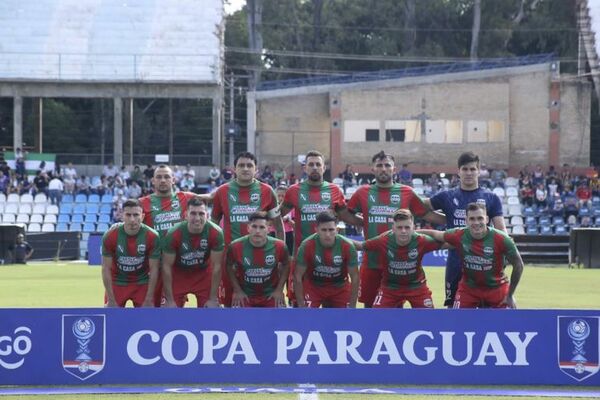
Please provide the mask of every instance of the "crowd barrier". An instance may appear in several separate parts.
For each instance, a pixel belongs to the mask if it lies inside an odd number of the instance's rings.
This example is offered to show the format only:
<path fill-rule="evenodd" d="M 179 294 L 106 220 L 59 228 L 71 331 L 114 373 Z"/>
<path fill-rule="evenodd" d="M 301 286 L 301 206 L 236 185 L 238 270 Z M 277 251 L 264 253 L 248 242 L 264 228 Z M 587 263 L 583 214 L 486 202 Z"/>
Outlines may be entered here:
<path fill-rule="evenodd" d="M 351 383 L 413 385 L 600 385 L 599 362 L 600 342 L 599 331 L 600 311 L 584 310 L 456 310 L 224 309 L 1 309 L 0 314 L 0 385 L 49 385 L 243 383 Z"/>

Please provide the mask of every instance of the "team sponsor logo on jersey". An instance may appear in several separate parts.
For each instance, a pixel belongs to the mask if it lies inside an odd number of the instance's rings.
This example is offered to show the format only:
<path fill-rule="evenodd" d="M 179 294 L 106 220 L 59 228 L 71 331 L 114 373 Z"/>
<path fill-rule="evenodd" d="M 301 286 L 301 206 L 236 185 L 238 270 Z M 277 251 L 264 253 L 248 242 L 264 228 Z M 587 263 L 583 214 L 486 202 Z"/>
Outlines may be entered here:
<path fill-rule="evenodd" d="M 369 198 L 371 202 L 375 202 L 375 198 L 374 195 L 370 194 L 369 197 Z"/>
<path fill-rule="evenodd" d="M 333 257 L 333 261 L 336 266 L 338 266 L 342 264 L 342 256 L 337 255 Z"/>
<path fill-rule="evenodd" d="M 156 206 L 153 205 L 151 208 L 152 211 L 160 211 L 160 207 Z"/>
<path fill-rule="evenodd" d="M 260 198 L 259 194 L 257 193 L 252 193 L 250 198 L 251 202 L 258 202 Z"/>
<path fill-rule="evenodd" d="M 316 262 L 320 264 L 322 263 L 321 257 L 319 255 L 315 255 Z"/>
<path fill-rule="evenodd" d="M 201 239 L 200 244 L 200 246 L 204 248 L 208 246 L 208 242 L 207 239 Z"/>
<path fill-rule="evenodd" d="M 418 256 L 418 251 L 415 247 L 414 249 L 411 249 L 408 254 L 409 258 L 414 259 L 416 259 Z"/>
<path fill-rule="evenodd" d="M 81 380 L 85 380 L 98 373 L 104 368 L 105 362 L 106 339 L 105 326 L 105 315 L 68 315 L 62 314 L 62 364 L 65 371 L 70 374 Z"/>
<path fill-rule="evenodd" d="M 306 195 L 303 193 L 302 194 L 301 192 L 300 197 L 303 201 L 307 201 L 308 200 Z"/>
<path fill-rule="evenodd" d="M 188 251 L 189 249 L 189 247 L 187 243 L 182 243 L 182 247 L 184 251 Z"/>
<path fill-rule="evenodd" d="M 246 265 L 250 266 L 251 264 L 250 260 L 246 257 L 243 257 L 244 263 Z"/>
<path fill-rule="evenodd" d="M 328 192 L 322 192 L 321 195 L 322 200 L 325 201 L 330 201 L 331 199 L 331 194 Z"/>
<path fill-rule="evenodd" d="M 144 244 L 140 244 L 137 246 L 137 250 L 139 254 L 141 254 L 145 253 L 146 249 L 146 245 Z"/>
<path fill-rule="evenodd" d="M 268 265 L 273 265 L 275 263 L 275 259 L 274 255 L 269 255 L 265 257 L 265 263 Z"/>
<path fill-rule="evenodd" d="M 485 199 L 477 199 L 476 202 L 478 204 L 483 204 L 481 205 L 486 206 L 486 202 Z"/>
<path fill-rule="evenodd" d="M 488 256 L 492 256 L 493 254 L 493 248 L 488 246 L 485 246 L 483 249 L 483 251 L 484 255 Z"/>
<path fill-rule="evenodd" d="M 180 204 L 179 200 L 175 199 L 173 201 L 172 199 L 171 205 L 173 209 L 176 209 L 180 208 Z"/>
<path fill-rule="evenodd" d="M 120 245 L 121 244 L 117 245 L 118 252 L 123 253 L 125 252 L 122 246 Z"/>
<path fill-rule="evenodd" d="M 459 204 L 459 200 L 455 197 L 454 199 L 453 197 L 453 202 L 455 206 L 458 206 Z"/>
<path fill-rule="evenodd" d="M 394 254 L 391 250 L 387 250 L 388 255 L 390 258 L 394 258 Z"/>
<path fill-rule="evenodd" d="M 399 204 L 400 202 L 400 195 L 394 194 L 390 196 L 390 202 L 394 204 Z"/>
<path fill-rule="evenodd" d="M 600 369 L 600 343 L 599 339 L 600 317 L 557 316 L 558 365 L 560 370 L 564 373 L 577 381 L 582 381 L 597 373 Z"/>
<path fill-rule="evenodd" d="M 237 200 L 234 194 L 229 194 L 230 200 L 234 202 Z"/>

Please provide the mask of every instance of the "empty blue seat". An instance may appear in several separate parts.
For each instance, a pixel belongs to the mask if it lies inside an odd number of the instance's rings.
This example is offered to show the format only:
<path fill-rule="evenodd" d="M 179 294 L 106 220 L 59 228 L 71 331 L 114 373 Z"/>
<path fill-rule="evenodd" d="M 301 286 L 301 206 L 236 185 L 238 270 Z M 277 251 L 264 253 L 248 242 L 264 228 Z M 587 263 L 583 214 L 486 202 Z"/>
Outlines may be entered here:
<path fill-rule="evenodd" d="M 71 223 L 69 227 L 69 231 L 77 232 L 81 232 L 82 228 L 82 224 L 80 223 Z"/>
<path fill-rule="evenodd" d="M 62 214 L 70 214 L 72 213 L 73 205 L 70 203 L 64 204 L 66 203 L 61 203 L 60 207 L 59 208 L 59 213 Z"/>
<path fill-rule="evenodd" d="M 99 212 L 99 208 L 98 204 L 89 204 L 89 202 L 86 206 L 86 213 L 89 214 L 98 214 Z"/>
<path fill-rule="evenodd" d="M 90 194 L 90 195 L 87 200 L 88 203 L 100 203 L 100 196 L 96 194 Z"/>
<path fill-rule="evenodd" d="M 96 231 L 96 227 L 94 223 L 85 223 L 83 227 L 83 232 L 94 232 Z"/>
<path fill-rule="evenodd" d="M 74 223 L 83 223 L 84 221 L 84 215 L 82 214 L 73 214 L 71 218 L 71 222 Z"/>
<path fill-rule="evenodd" d="M 553 218 L 552 223 L 555 225 L 564 225 L 564 218 L 558 216 Z"/>
<path fill-rule="evenodd" d="M 70 215 L 68 214 L 59 214 L 58 217 L 57 222 L 60 223 L 70 223 Z"/>
<path fill-rule="evenodd" d="M 107 223 L 99 223 L 97 226 L 96 230 L 103 233 L 107 231 L 109 228 L 109 224 Z"/>
<path fill-rule="evenodd" d="M 101 203 L 106 204 L 111 204 L 113 199 L 113 196 L 110 194 L 104 194 L 101 199 Z"/>
<path fill-rule="evenodd" d="M 87 201 L 87 196 L 84 194 L 77 194 L 75 198 L 75 203 L 86 203 Z"/>
<path fill-rule="evenodd" d="M 72 203 L 73 201 L 73 196 L 70 194 L 63 194 L 61 201 L 61 205 L 63 203 Z"/>
<path fill-rule="evenodd" d="M 555 234 L 558 235 L 565 235 L 568 233 L 566 227 L 563 225 L 559 225 L 555 227 Z"/>
<path fill-rule="evenodd" d="M 97 215 L 95 214 L 85 214 L 85 217 L 84 222 L 89 223 L 96 223 L 97 221 Z"/>
<path fill-rule="evenodd" d="M 75 204 L 72 211 L 72 214 L 85 214 L 86 209 L 86 205 L 84 204 Z"/>
<path fill-rule="evenodd" d="M 541 216 L 539 219 L 539 224 L 543 226 L 549 226 L 551 225 L 551 221 L 550 217 L 546 216 Z"/>
<path fill-rule="evenodd" d="M 56 226 L 56 232 L 67 232 L 69 229 L 68 224 L 66 223 L 58 223 Z"/>
<path fill-rule="evenodd" d="M 527 216 L 525 219 L 525 224 L 528 225 L 536 225 L 537 223 L 536 217 L 532 216 Z"/>
<path fill-rule="evenodd" d="M 537 215 L 537 213 L 536 209 L 532 206 L 528 206 L 523 209 L 523 215 L 526 217 L 533 217 Z"/>
<path fill-rule="evenodd" d="M 580 217 L 585 216 L 589 216 L 590 214 L 590 210 L 586 207 L 584 206 L 579 209 L 579 215 Z"/>
<path fill-rule="evenodd" d="M 528 226 L 526 232 L 529 235 L 538 235 L 538 231 L 537 227 L 533 226 Z"/>
<path fill-rule="evenodd" d="M 102 214 L 110 214 L 112 209 L 111 204 L 101 204 L 99 211 Z"/>
<path fill-rule="evenodd" d="M 550 225 L 543 225 L 540 230 L 540 234 L 545 235 L 552 235 L 553 233 L 552 229 Z"/>
<path fill-rule="evenodd" d="M 110 215 L 108 214 L 100 214 L 98 218 L 98 223 L 105 223 L 109 224 L 111 221 Z"/>

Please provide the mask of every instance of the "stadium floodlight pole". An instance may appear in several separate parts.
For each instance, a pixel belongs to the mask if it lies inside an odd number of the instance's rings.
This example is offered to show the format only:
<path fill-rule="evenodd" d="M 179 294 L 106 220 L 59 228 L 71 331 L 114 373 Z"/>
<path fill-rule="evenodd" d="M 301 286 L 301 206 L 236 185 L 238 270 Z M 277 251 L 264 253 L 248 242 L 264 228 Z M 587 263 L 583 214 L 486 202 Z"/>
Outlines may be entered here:
<path fill-rule="evenodd" d="M 230 122 L 228 130 L 236 129 L 234 127 L 234 85 L 235 79 L 233 70 L 230 75 L 229 85 L 230 93 L 230 109 L 229 120 Z M 234 133 L 229 132 L 229 164 L 233 166 L 234 156 Z"/>

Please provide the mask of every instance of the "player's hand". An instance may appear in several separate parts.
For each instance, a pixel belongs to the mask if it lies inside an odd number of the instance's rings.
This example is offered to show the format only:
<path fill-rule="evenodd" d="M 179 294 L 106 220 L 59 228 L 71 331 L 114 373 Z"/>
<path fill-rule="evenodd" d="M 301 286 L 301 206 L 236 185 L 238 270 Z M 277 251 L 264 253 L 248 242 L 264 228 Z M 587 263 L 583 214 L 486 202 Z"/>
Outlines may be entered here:
<path fill-rule="evenodd" d="M 517 308 L 517 305 L 515 300 L 513 296 L 511 295 L 507 295 L 504 299 L 501 304 L 506 305 L 506 308 L 515 309 Z"/>
<path fill-rule="evenodd" d="M 118 307 L 118 306 L 115 300 L 108 299 L 106 305 L 105 303 L 105 308 L 113 308 Z"/>
<path fill-rule="evenodd" d="M 176 308 L 177 306 L 176 302 L 173 299 L 169 300 L 165 299 L 165 301 L 161 306 L 161 307 L 166 308 Z"/>
<path fill-rule="evenodd" d="M 283 291 L 275 291 L 267 298 L 272 299 L 275 301 L 275 307 L 281 308 L 285 308 L 286 306 Z"/>
<path fill-rule="evenodd" d="M 204 304 L 204 308 L 220 308 L 220 303 L 215 299 L 210 299 Z"/>
<path fill-rule="evenodd" d="M 142 307 L 146 308 L 153 307 L 154 307 L 154 303 L 152 298 L 148 299 L 145 299 L 143 303 L 142 302 Z"/>
<path fill-rule="evenodd" d="M 245 307 L 247 303 L 248 304 L 249 300 L 248 296 L 242 291 L 234 291 L 233 295 L 232 296 L 232 307 Z"/>

